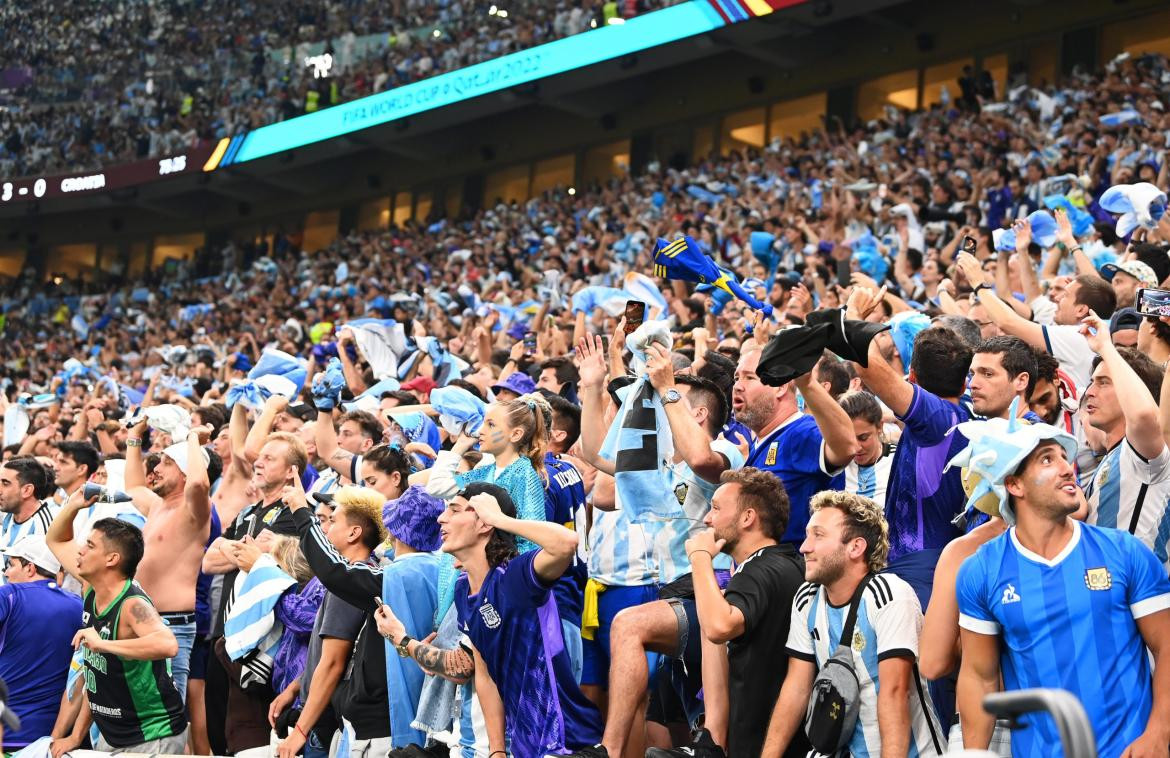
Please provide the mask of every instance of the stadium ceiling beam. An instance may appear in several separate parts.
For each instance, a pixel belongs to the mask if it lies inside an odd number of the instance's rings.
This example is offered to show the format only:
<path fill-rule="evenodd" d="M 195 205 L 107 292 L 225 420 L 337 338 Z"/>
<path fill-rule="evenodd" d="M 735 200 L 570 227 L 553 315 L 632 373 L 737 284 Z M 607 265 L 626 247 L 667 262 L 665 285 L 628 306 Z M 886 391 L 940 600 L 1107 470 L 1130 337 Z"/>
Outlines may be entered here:
<path fill-rule="evenodd" d="M 188 220 L 191 218 L 189 208 L 185 211 L 174 210 L 158 204 L 152 201 L 137 200 L 133 202 L 133 207 L 151 212 L 163 217 L 176 220 Z"/>
<path fill-rule="evenodd" d="M 362 149 L 371 149 L 396 158 L 406 158 L 423 162 L 435 160 L 441 157 L 440 153 L 428 146 L 420 146 L 417 140 L 408 145 L 397 143 L 393 141 L 378 141 L 355 135 L 348 135 L 342 138 L 346 143 Z"/>
<path fill-rule="evenodd" d="M 277 190 L 281 192 L 286 192 L 306 197 L 317 193 L 317 188 L 310 186 L 282 180 L 271 176 L 267 176 L 259 172 L 251 173 L 246 173 L 236 170 L 232 166 L 226 169 L 228 175 L 234 178 L 254 182 Z M 240 198 L 251 202 L 256 198 L 253 194 Z"/>
<path fill-rule="evenodd" d="M 236 189 L 225 185 L 221 182 L 212 182 L 202 189 L 233 200 L 244 202 L 252 202 L 256 200 L 255 194 L 242 189 Z"/>
<path fill-rule="evenodd" d="M 913 33 L 914 29 L 911 25 L 898 21 L 883 14 L 879 11 L 874 11 L 863 15 L 859 18 L 863 21 L 885 29 L 901 33 Z"/>

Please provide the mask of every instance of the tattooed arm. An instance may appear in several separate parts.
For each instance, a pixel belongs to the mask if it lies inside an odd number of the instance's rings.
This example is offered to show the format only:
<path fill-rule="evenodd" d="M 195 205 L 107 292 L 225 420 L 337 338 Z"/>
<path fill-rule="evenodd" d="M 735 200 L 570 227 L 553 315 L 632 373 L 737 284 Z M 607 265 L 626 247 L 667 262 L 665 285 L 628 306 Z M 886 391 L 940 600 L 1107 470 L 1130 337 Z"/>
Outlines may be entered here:
<path fill-rule="evenodd" d="M 173 634 L 150 603 L 139 597 L 133 597 L 124 601 L 123 610 L 130 613 L 121 613 L 117 640 L 103 640 L 91 626 L 81 629 L 75 638 L 75 643 L 82 642 L 94 652 L 107 653 L 134 660 L 159 660 L 174 657 L 178 651 L 178 644 Z"/>
<path fill-rule="evenodd" d="M 470 682 L 475 673 L 475 664 L 473 656 L 466 648 L 444 649 L 415 640 L 409 644 L 408 651 L 419 666 L 425 671 L 447 679 L 457 684 L 464 684 Z"/>

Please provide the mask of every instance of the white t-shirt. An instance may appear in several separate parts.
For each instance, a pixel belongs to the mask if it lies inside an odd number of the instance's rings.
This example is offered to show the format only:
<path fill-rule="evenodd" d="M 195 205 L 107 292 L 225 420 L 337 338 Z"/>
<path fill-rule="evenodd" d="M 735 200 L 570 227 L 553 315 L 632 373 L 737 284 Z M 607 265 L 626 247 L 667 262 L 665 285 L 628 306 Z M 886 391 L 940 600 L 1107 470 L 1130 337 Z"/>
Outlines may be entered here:
<path fill-rule="evenodd" d="M 1081 391 L 1088 387 L 1091 379 L 1092 367 L 1095 355 L 1085 338 L 1079 331 L 1079 327 L 1060 325 L 1042 326 L 1047 351 L 1056 358 Z"/>
<path fill-rule="evenodd" d="M 854 756 L 881 755 L 881 740 L 878 722 L 879 661 L 893 657 L 906 657 L 916 662 L 923 617 L 917 596 L 911 587 L 896 575 L 886 573 L 874 576 L 865 590 L 858 610 L 852 645 L 853 663 L 860 685 L 860 707 L 857 725 L 848 749 Z M 789 655 L 815 664 L 819 670 L 836 650 L 849 609 L 849 603 L 837 609 L 831 605 L 822 586 L 806 582 L 796 591 L 786 648 Z M 911 726 L 911 754 L 923 756 L 941 755 L 947 750 L 946 737 L 936 717 L 926 684 L 915 666 L 908 694 Z"/>

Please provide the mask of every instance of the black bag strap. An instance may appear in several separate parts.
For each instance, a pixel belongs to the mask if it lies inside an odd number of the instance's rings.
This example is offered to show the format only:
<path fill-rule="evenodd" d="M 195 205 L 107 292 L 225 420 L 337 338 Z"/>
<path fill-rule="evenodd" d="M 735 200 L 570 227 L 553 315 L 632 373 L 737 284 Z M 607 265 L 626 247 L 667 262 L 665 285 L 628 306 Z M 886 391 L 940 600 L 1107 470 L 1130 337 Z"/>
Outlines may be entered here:
<path fill-rule="evenodd" d="M 851 599 L 849 611 L 844 625 L 842 631 L 838 647 L 843 646 L 849 647 L 852 643 L 851 642 L 859 608 L 864 592 L 870 581 L 874 577 L 874 573 L 870 573 L 865 576 L 856 589 Z"/>

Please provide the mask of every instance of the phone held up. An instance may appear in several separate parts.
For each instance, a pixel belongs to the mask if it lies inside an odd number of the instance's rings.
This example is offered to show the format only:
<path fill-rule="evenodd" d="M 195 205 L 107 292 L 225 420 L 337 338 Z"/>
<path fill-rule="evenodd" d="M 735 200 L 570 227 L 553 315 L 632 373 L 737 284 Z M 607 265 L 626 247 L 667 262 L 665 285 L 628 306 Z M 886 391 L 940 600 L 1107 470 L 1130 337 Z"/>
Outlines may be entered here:
<path fill-rule="evenodd" d="M 625 320 L 624 330 L 627 335 L 632 333 L 644 323 L 646 308 L 646 303 L 636 300 L 631 299 L 626 302 L 624 314 Z"/>
<path fill-rule="evenodd" d="M 1137 310 L 1142 316 L 1161 317 L 1170 317 L 1170 289 L 1150 288 L 1140 288 L 1137 295 Z"/>

